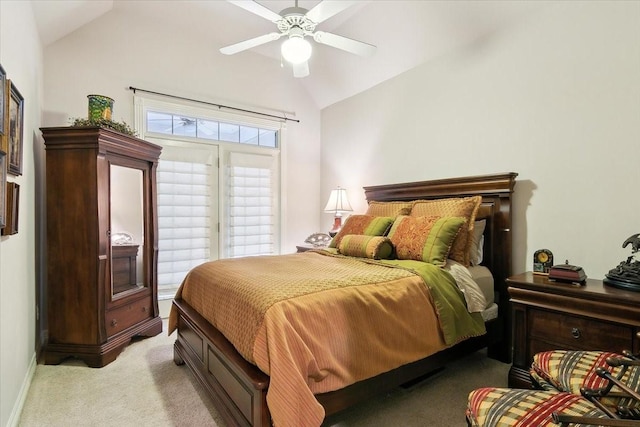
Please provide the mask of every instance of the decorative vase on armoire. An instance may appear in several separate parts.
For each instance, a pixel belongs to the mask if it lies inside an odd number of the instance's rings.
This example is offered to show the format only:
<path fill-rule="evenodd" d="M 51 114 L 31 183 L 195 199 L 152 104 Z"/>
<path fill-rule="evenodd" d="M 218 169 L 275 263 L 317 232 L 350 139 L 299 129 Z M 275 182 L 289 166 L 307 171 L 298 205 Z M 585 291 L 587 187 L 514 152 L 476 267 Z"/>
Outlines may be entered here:
<path fill-rule="evenodd" d="M 161 147 L 131 136 L 99 127 L 57 127 L 41 129 L 45 141 L 46 159 L 46 210 L 47 232 L 46 259 L 47 341 L 43 349 L 44 364 L 57 364 L 70 356 L 82 360 L 90 367 L 101 367 L 113 361 L 135 336 L 153 336 L 162 332 L 162 322 L 159 316 L 157 297 L 157 231 L 156 172 Z"/>
<path fill-rule="evenodd" d="M 93 94 L 87 96 L 88 100 L 88 119 L 93 120 L 97 120 L 102 119 L 107 120 L 111 120 L 114 103 L 114 100 L 111 98 L 106 96 Z"/>

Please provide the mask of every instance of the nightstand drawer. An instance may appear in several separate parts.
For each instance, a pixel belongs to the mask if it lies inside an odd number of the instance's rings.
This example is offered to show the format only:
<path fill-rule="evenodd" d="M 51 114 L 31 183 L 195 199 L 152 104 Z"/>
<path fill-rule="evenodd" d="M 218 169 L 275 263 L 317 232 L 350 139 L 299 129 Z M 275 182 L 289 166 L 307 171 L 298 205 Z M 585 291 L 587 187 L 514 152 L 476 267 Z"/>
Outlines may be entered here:
<path fill-rule="evenodd" d="M 528 317 L 530 338 L 541 340 L 558 345 L 558 348 L 584 350 L 612 350 L 621 351 L 625 349 L 631 350 L 634 331 L 632 327 L 603 322 L 593 319 L 543 310 L 531 309 Z"/>

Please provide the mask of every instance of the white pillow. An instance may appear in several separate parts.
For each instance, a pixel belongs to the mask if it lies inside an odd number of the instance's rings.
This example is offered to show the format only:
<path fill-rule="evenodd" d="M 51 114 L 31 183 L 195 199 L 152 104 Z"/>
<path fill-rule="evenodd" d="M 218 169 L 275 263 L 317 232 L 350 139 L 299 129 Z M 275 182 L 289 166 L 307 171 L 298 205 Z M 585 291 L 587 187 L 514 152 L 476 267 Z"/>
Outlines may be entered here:
<path fill-rule="evenodd" d="M 463 294 L 466 302 L 468 311 L 469 313 L 482 312 L 487 306 L 487 301 L 485 296 L 480 287 L 473 278 L 471 272 L 462 264 L 450 259 L 448 259 L 444 269 L 450 273 L 456 282 L 457 285 Z"/>
<path fill-rule="evenodd" d="M 470 265 L 475 266 L 481 264 L 483 260 L 484 231 L 486 227 L 486 221 L 484 218 L 483 220 L 475 221 L 474 226 L 472 241 L 470 248 Z"/>

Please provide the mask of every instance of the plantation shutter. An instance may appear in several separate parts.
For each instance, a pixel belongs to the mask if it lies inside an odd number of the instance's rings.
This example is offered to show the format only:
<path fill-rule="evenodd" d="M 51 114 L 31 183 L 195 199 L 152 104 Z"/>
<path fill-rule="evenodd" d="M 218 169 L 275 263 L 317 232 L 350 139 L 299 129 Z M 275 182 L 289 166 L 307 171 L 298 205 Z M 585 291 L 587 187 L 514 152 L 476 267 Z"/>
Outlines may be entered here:
<path fill-rule="evenodd" d="M 211 164 L 188 161 L 174 161 L 161 158 L 157 171 L 158 193 L 158 287 L 159 299 L 172 298 L 185 276 L 193 267 L 210 260 L 211 252 L 211 180 L 212 168 Z"/>
<path fill-rule="evenodd" d="M 275 174 L 276 159 L 272 156 L 246 153 L 230 152 L 227 168 L 228 174 L 226 182 L 227 208 L 227 223 L 226 227 L 227 237 L 226 252 L 228 257 L 234 257 L 275 254 L 277 250 L 276 234 L 277 192 L 277 182 Z"/>

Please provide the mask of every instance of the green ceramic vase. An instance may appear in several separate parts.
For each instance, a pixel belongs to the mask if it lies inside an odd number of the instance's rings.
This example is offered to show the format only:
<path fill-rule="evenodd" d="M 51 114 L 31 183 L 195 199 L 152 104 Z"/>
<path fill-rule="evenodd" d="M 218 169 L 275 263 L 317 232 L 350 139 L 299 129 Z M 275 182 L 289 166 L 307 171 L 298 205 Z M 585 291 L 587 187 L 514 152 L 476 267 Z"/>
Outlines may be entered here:
<path fill-rule="evenodd" d="M 88 95 L 88 118 L 91 120 L 95 120 L 102 119 L 111 120 L 112 113 L 114 101 L 113 99 L 105 96 L 99 95 Z"/>

